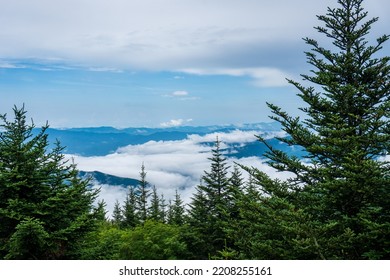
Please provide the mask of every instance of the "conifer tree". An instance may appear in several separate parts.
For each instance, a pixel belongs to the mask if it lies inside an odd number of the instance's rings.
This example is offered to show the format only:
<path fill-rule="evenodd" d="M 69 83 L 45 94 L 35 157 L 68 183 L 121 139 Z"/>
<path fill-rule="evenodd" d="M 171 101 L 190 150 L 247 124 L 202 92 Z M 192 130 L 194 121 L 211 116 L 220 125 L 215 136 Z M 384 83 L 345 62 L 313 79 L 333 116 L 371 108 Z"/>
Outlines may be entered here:
<path fill-rule="evenodd" d="M 210 220 L 209 202 L 205 193 L 199 186 L 203 184 L 201 181 L 200 185 L 196 187 L 196 193 L 193 195 L 192 200 L 189 206 L 187 221 L 190 229 L 186 238 L 187 246 L 189 250 L 193 255 L 192 259 L 207 259 L 209 255 L 210 251 L 210 245 L 212 241 L 209 235 L 205 230 L 209 228 Z M 173 216 L 172 212 L 172 207 L 170 207 L 170 216 Z"/>
<path fill-rule="evenodd" d="M 118 200 L 116 200 L 113 211 L 112 216 L 112 222 L 115 226 L 119 227 L 121 226 L 123 222 L 123 218 L 122 211 L 120 204 Z"/>
<path fill-rule="evenodd" d="M 62 153 L 63 149 L 57 141 L 54 148 L 50 151 L 46 132 L 48 125 L 43 126 L 39 132 L 34 132 L 34 123 L 28 124 L 24 107 L 18 109 L 15 105 L 13 109 L 14 115 L 14 121 L 9 121 L 6 115 L 0 115 L 0 182 L 0 258 L 58 259 L 77 258 L 88 233 L 95 229 L 95 220 L 93 216 L 93 204 L 98 192 L 88 189 L 88 181 L 79 178 L 75 163 L 69 164 Z"/>
<path fill-rule="evenodd" d="M 205 241 L 207 245 L 208 254 L 215 255 L 218 250 L 224 249 L 226 237 L 224 231 L 224 223 L 225 225 L 227 215 L 224 211 L 228 208 L 229 200 L 229 179 L 227 175 L 229 167 L 227 166 L 226 159 L 222 154 L 220 147 L 221 143 L 217 137 L 214 148 L 212 150 L 212 157 L 208 159 L 211 161 L 211 166 L 210 171 L 205 171 L 202 179 L 202 183 L 197 188 L 198 193 L 195 195 L 190 207 L 190 221 L 197 229 L 199 233 Z M 206 217 L 197 217 L 201 212 L 205 213 Z"/>
<path fill-rule="evenodd" d="M 99 201 L 96 208 L 94 212 L 97 221 L 103 222 L 107 221 L 107 216 L 106 218 L 107 211 L 106 209 L 107 205 L 104 199 Z"/>
<path fill-rule="evenodd" d="M 229 181 L 227 196 L 227 202 L 224 210 L 229 219 L 233 219 L 237 218 L 239 210 L 237 206 L 237 201 L 241 196 L 243 192 L 244 186 L 244 180 L 242 176 L 242 174 L 238 166 L 239 165 L 234 164 L 233 171 L 230 176 Z"/>
<path fill-rule="evenodd" d="M 161 221 L 165 223 L 166 223 L 168 219 L 167 216 L 167 206 L 166 201 L 163 194 L 161 194 L 160 201 L 160 211 Z"/>
<path fill-rule="evenodd" d="M 302 160 L 278 150 L 267 144 L 266 139 L 258 138 L 270 148 L 265 155 L 269 160 L 269 165 L 280 171 L 288 171 L 295 175 L 286 182 L 272 179 L 264 173 L 256 169 L 246 168 L 256 179 L 261 195 L 258 205 L 254 209 L 260 213 L 252 225 L 270 225 L 262 228 L 263 232 L 272 232 L 275 225 L 269 222 L 270 217 L 281 220 L 280 224 L 284 223 L 285 235 L 241 236 L 242 242 L 254 244 L 268 244 L 280 253 L 274 258 L 293 258 L 370 259 L 390 257 L 390 219 L 389 204 L 390 187 L 389 162 L 382 158 L 389 155 L 390 139 L 390 76 L 389 57 L 380 58 L 379 53 L 389 36 L 385 35 L 377 39 L 376 43 L 370 45 L 366 38 L 377 18 L 366 20 L 367 15 L 362 6 L 362 0 L 338 0 L 339 8 L 328 8 L 327 15 L 317 16 L 324 26 L 315 27 L 318 32 L 331 40 L 333 47 L 329 49 L 321 46 L 316 40 L 307 38 L 303 39 L 312 49 L 306 53 L 308 63 L 314 68 L 310 75 L 302 75 L 304 81 L 313 85 L 307 86 L 295 81 L 288 81 L 299 91 L 298 95 L 307 105 L 301 109 L 305 114 L 305 119 L 293 117 L 274 104 L 268 104 L 273 114 L 271 118 L 280 123 L 288 136 L 278 139 L 292 146 L 301 147 L 306 153 Z M 241 212 L 244 216 L 253 218 L 253 211 L 247 207 Z"/>
<path fill-rule="evenodd" d="M 135 193 L 134 187 L 130 187 L 128 193 L 124 202 L 122 213 L 123 219 L 123 227 L 128 228 L 133 228 L 139 224 L 139 219 L 137 211 L 137 197 Z"/>
<path fill-rule="evenodd" d="M 149 184 L 146 179 L 147 172 L 145 171 L 145 167 L 144 163 L 142 163 L 140 175 L 140 181 L 137 187 L 136 194 L 138 199 L 137 200 L 137 212 L 139 216 L 139 220 L 142 224 L 147 220 L 148 216 L 148 199 L 150 196 L 150 188 Z"/>
<path fill-rule="evenodd" d="M 152 191 L 151 197 L 150 206 L 148 210 L 148 218 L 157 222 L 163 222 L 161 211 L 160 199 L 158 195 L 157 190 L 155 186 L 153 186 Z"/>
<path fill-rule="evenodd" d="M 180 195 L 176 189 L 175 193 L 175 197 L 173 201 L 171 202 L 170 200 L 169 209 L 168 224 L 179 225 L 179 226 L 184 224 L 184 214 L 185 210 L 184 208 L 183 201 L 180 196 Z"/>

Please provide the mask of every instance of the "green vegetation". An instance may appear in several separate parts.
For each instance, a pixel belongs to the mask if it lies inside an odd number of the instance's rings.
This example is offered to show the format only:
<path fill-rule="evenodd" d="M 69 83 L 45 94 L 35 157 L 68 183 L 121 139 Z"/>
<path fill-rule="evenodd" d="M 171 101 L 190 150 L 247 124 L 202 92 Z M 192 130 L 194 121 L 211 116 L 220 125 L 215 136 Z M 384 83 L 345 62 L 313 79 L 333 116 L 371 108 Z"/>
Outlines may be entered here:
<path fill-rule="evenodd" d="M 1 115 L 0 152 L 0 258 L 7 259 L 390 259 L 390 163 L 385 159 L 390 149 L 390 74 L 389 57 L 380 58 L 378 53 L 390 36 L 382 36 L 371 46 L 365 39 L 377 18 L 365 21 L 367 14 L 362 7 L 362 0 L 338 0 L 340 8 L 328 9 L 327 15 L 317 17 L 324 25 L 315 29 L 331 41 L 333 49 L 322 48 L 316 40 L 304 38 L 310 49 L 306 54 L 308 62 L 313 68 L 310 75 L 302 75 L 306 85 L 290 80 L 307 106 L 302 109 L 306 118 L 293 117 L 274 104 L 267 104 L 273 114 L 270 118 L 280 123 L 287 136 L 278 140 L 302 150 L 304 156 L 299 158 L 275 149 L 263 137 L 258 139 L 269 147 L 265 155 L 269 165 L 279 171 L 292 174 L 289 180 L 275 179 L 255 168 L 244 166 L 228 166 L 217 139 L 210 159 L 210 170 L 205 171 L 188 207 L 184 205 L 177 191 L 173 201 L 166 202 L 163 196 L 159 197 L 156 187 L 148 184 L 145 166 L 141 167 L 139 183 L 135 188 L 130 188 L 125 201 L 117 202 L 112 217 L 106 217 L 105 202 L 100 200 L 94 207 L 97 194 L 88 188 L 88 181 L 79 177 L 75 165 L 65 161 L 60 144 L 49 152 L 45 125 L 37 136 L 32 135 L 33 124 L 27 124 L 25 109 L 14 108 L 14 122 Z M 250 179 L 245 182 L 242 172 L 248 172 Z"/>
<path fill-rule="evenodd" d="M 36 137 L 32 135 L 33 124 L 28 124 L 26 120 L 26 112 L 23 107 L 19 109 L 15 107 L 14 112 L 15 116 L 14 121 L 9 121 L 5 115 L 0 115 L 1 124 L 0 147 L 0 257 L 7 259 L 69 259 L 81 257 L 80 250 L 90 232 L 96 230 L 95 221 L 92 205 L 97 193 L 89 190 L 88 182 L 79 178 L 75 165 L 65 161 L 59 142 L 52 151 L 47 151 L 48 144 L 46 130 L 47 126 L 43 127 L 40 133 Z"/>

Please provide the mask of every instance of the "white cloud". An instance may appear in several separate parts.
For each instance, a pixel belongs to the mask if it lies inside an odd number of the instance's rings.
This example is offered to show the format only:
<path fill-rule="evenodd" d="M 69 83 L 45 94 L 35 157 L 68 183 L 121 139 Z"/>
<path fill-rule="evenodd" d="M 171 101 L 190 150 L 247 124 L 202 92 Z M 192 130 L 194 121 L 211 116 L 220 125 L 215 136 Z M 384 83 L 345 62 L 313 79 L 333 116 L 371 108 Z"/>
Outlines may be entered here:
<path fill-rule="evenodd" d="M 118 176 L 138 179 L 141 166 L 144 163 L 147 174 L 147 179 L 151 184 L 156 186 L 159 193 L 164 195 L 167 200 L 173 197 L 176 189 L 178 189 L 184 201 L 188 204 L 194 192 L 194 187 L 198 184 L 205 171 L 210 170 L 211 147 L 204 142 L 215 142 L 217 134 L 221 142 L 221 148 L 225 148 L 232 143 L 246 143 L 256 141 L 254 134 L 259 134 L 259 132 L 251 131 L 250 132 L 237 130 L 228 133 L 208 134 L 203 136 L 195 135 L 190 135 L 185 139 L 174 141 L 150 141 L 146 143 L 137 145 L 131 145 L 118 149 L 116 153 L 110 154 L 105 156 L 91 157 L 73 156 L 79 170 L 90 171 L 98 171 Z M 275 171 L 266 164 L 257 156 L 237 159 L 235 158 L 228 158 L 228 163 L 231 167 L 236 162 L 249 166 L 255 167 L 265 172 L 275 178 L 287 178 L 289 174 L 282 174 Z M 104 192 L 101 193 L 100 198 L 104 198 L 113 207 L 116 197 L 121 202 L 124 196 L 123 188 L 109 188 L 104 185 Z M 249 176 L 244 172 L 244 176 Z"/>
<path fill-rule="evenodd" d="M 174 127 L 181 126 L 190 122 L 192 122 L 192 119 L 185 119 L 187 120 L 181 119 L 173 119 L 167 122 L 160 123 L 160 126 L 163 127 L 167 128 L 168 127 Z"/>
<path fill-rule="evenodd" d="M 99 0 L 38 1 L 19 0 L 21 1 L 2 1 L 0 12 L 1 25 L 8 27 L 0 29 L 0 57 L 20 59 L 31 58 L 49 59 L 54 56 L 68 64 L 87 65 L 97 69 L 119 69 L 169 71 L 180 69 L 199 69 L 206 72 L 221 72 L 213 69 L 223 69 L 222 73 L 226 74 L 253 77 L 255 85 L 265 87 L 286 85 L 284 78 L 289 76 L 287 70 L 304 64 L 302 57 L 302 37 L 318 34 L 312 27 L 319 24 L 316 15 L 326 13 L 327 6 L 336 7 L 336 1 L 326 0 L 319 2 L 308 0 L 284 1 L 260 1 L 248 0 L 242 1 L 224 0 L 206 1 L 188 0 L 184 1 L 178 0 L 157 1 L 153 0 L 136 1 L 114 0 L 108 6 L 107 1 Z M 379 16 L 380 20 L 373 30 L 380 35 L 389 29 L 390 20 L 386 13 L 390 8 L 390 2 L 383 0 L 373 0 L 363 4 L 371 16 Z"/>
<path fill-rule="evenodd" d="M 6 69 L 10 69 L 25 68 L 25 66 L 13 64 L 8 62 L 1 62 L 0 60 L 0 70 L 1 68 Z"/>
<path fill-rule="evenodd" d="M 200 98 L 195 96 L 190 96 L 190 93 L 188 91 L 182 90 L 177 90 L 179 91 L 175 91 L 169 94 L 166 94 L 162 95 L 163 97 L 174 98 L 176 99 L 185 101 L 186 100 L 196 100 Z"/>
<path fill-rule="evenodd" d="M 179 97 L 187 96 L 190 94 L 186 91 L 180 90 L 181 91 L 176 91 L 171 94 L 172 96 Z"/>
<path fill-rule="evenodd" d="M 303 37 L 314 33 L 313 26 L 318 23 L 315 15 L 326 13 L 326 6 L 336 6 L 333 0 L 322 1 L 320 6 L 316 1 L 307 0 L 285 1 L 247 1 L 217 0 L 213 1 L 179 0 L 157 1 L 153 0 L 135 1 L 116 0 L 109 2 L 101 0 L 80 0 L 56 1 L 42 0 L 38 2 L 23 0 L 18 1 L 2 1 L 0 16 L 2 25 L 7 27 L 0 30 L 0 56 L 19 58 L 33 57 L 37 58 L 58 57 L 69 61 L 98 67 L 165 70 L 179 69 L 187 67 L 205 69 L 212 67 L 243 68 L 252 67 L 255 62 L 257 67 L 269 67 L 276 58 L 273 54 L 270 58 L 268 54 L 278 48 L 278 54 L 291 53 L 291 47 Z M 388 24 L 388 18 L 385 12 L 389 6 L 388 0 L 376 0 L 366 4 L 368 10 L 374 7 L 375 15 L 384 16 L 380 19 Z M 264 55 L 265 61 L 259 60 L 256 53 Z"/>
<path fill-rule="evenodd" d="M 107 67 L 91 67 L 87 70 L 94 72 L 107 72 L 118 73 L 122 73 L 123 71 L 119 69 Z"/>
<path fill-rule="evenodd" d="M 226 68 L 204 69 L 195 69 L 197 68 L 189 69 L 181 69 L 180 71 L 185 73 L 199 75 L 222 75 L 240 77 L 244 76 L 248 76 L 254 79 L 254 85 L 261 87 L 280 87 L 289 85 L 285 78 L 291 78 L 292 74 L 286 72 L 276 68 L 260 67 L 262 68 Z"/>
<path fill-rule="evenodd" d="M 211 142 L 215 141 L 217 137 L 224 143 L 246 143 L 253 142 L 257 140 L 256 135 L 260 134 L 266 139 L 270 139 L 276 137 L 282 137 L 286 134 L 284 131 L 266 132 L 261 132 L 253 130 L 251 131 L 242 131 L 237 129 L 230 132 L 216 132 L 208 134 L 202 136 L 197 134 L 189 135 L 188 138 L 195 143 Z"/>

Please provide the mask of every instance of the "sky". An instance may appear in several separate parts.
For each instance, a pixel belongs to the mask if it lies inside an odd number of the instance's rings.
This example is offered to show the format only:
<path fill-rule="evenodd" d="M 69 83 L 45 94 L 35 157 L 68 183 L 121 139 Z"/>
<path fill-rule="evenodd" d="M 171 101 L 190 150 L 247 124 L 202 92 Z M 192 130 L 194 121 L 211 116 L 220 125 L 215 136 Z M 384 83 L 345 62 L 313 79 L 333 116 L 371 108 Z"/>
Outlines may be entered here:
<path fill-rule="evenodd" d="M 234 124 L 269 121 L 269 111 L 265 102 L 275 103 L 294 115 L 299 114 L 298 107 L 302 105 L 295 88 L 286 82 L 286 78 L 300 79 L 300 74 L 307 74 L 309 70 L 304 53 L 308 48 L 303 41 L 303 36 L 325 41 L 313 28 L 320 23 L 315 16 L 326 13 L 327 6 L 337 7 L 336 0 L 313 1 L 309 0 L 275 0 L 271 1 L 243 0 L 72 0 L 63 1 L 43 0 L 20 0 L 16 1 L 0 0 L 0 113 L 11 113 L 13 105 L 24 106 L 37 125 L 47 122 L 53 127 L 113 126 L 118 127 L 168 127 L 185 125 Z M 373 27 L 372 33 L 375 38 L 387 33 L 390 28 L 390 2 L 386 0 L 367 0 L 364 5 L 370 17 L 379 16 L 379 21 Z M 389 56 L 389 46 L 382 53 Z"/>

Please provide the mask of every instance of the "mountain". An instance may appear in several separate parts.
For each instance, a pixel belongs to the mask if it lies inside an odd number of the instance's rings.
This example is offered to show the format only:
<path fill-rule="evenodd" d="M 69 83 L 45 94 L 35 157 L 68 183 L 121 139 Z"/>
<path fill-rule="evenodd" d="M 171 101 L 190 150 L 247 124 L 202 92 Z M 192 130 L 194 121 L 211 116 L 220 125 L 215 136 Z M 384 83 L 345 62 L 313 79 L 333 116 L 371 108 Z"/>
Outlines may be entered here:
<path fill-rule="evenodd" d="M 103 156 L 115 152 L 118 148 L 130 145 L 142 144 L 151 141 L 172 141 L 185 139 L 188 135 L 195 134 L 202 136 L 210 133 L 221 132 L 230 132 L 235 130 L 248 131 L 274 132 L 280 130 L 278 123 L 255 123 L 257 124 L 231 125 L 199 126 L 199 127 L 186 126 L 169 128 L 129 128 L 119 129 L 111 127 L 97 127 L 75 128 L 62 129 L 50 128 L 47 131 L 49 139 L 49 143 L 55 143 L 55 140 L 59 140 L 61 145 L 65 146 L 64 153 L 71 154 L 75 154 L 83 156 Z M 36 128 L 33 133 L 38 133 L 40 129 Z"/>
<path fill-rule="evenodd" d="M 120 177 L 107 174 L 97 171 L 85 172 L 87 171 L 79 171 L 79 176 L 83 178 L 87 178 L 91 180 L 91 185 L 102 185 L 119 186 L 126 187 L 133 186 L 133 187 L 138 185 L 139 181 L 135 179 Z"/>
<path fill-rule="evenodd" d="M 258 141 L 254 141 L 256 142 L 251 142 L 244 145 L 232 145 L 225 154 L 225 155 L 229 157 L 242 158 L 247 157 L 260 156 L 264 154 L 264 153 L 268 151 L 268 147 L 264 144 Z M 274 148 L 294 156 L 301 157 L 306 154 L 305 152 L 295 147 L 291 147 L 285 144 L 274 138 L 267 141 Z"/>

